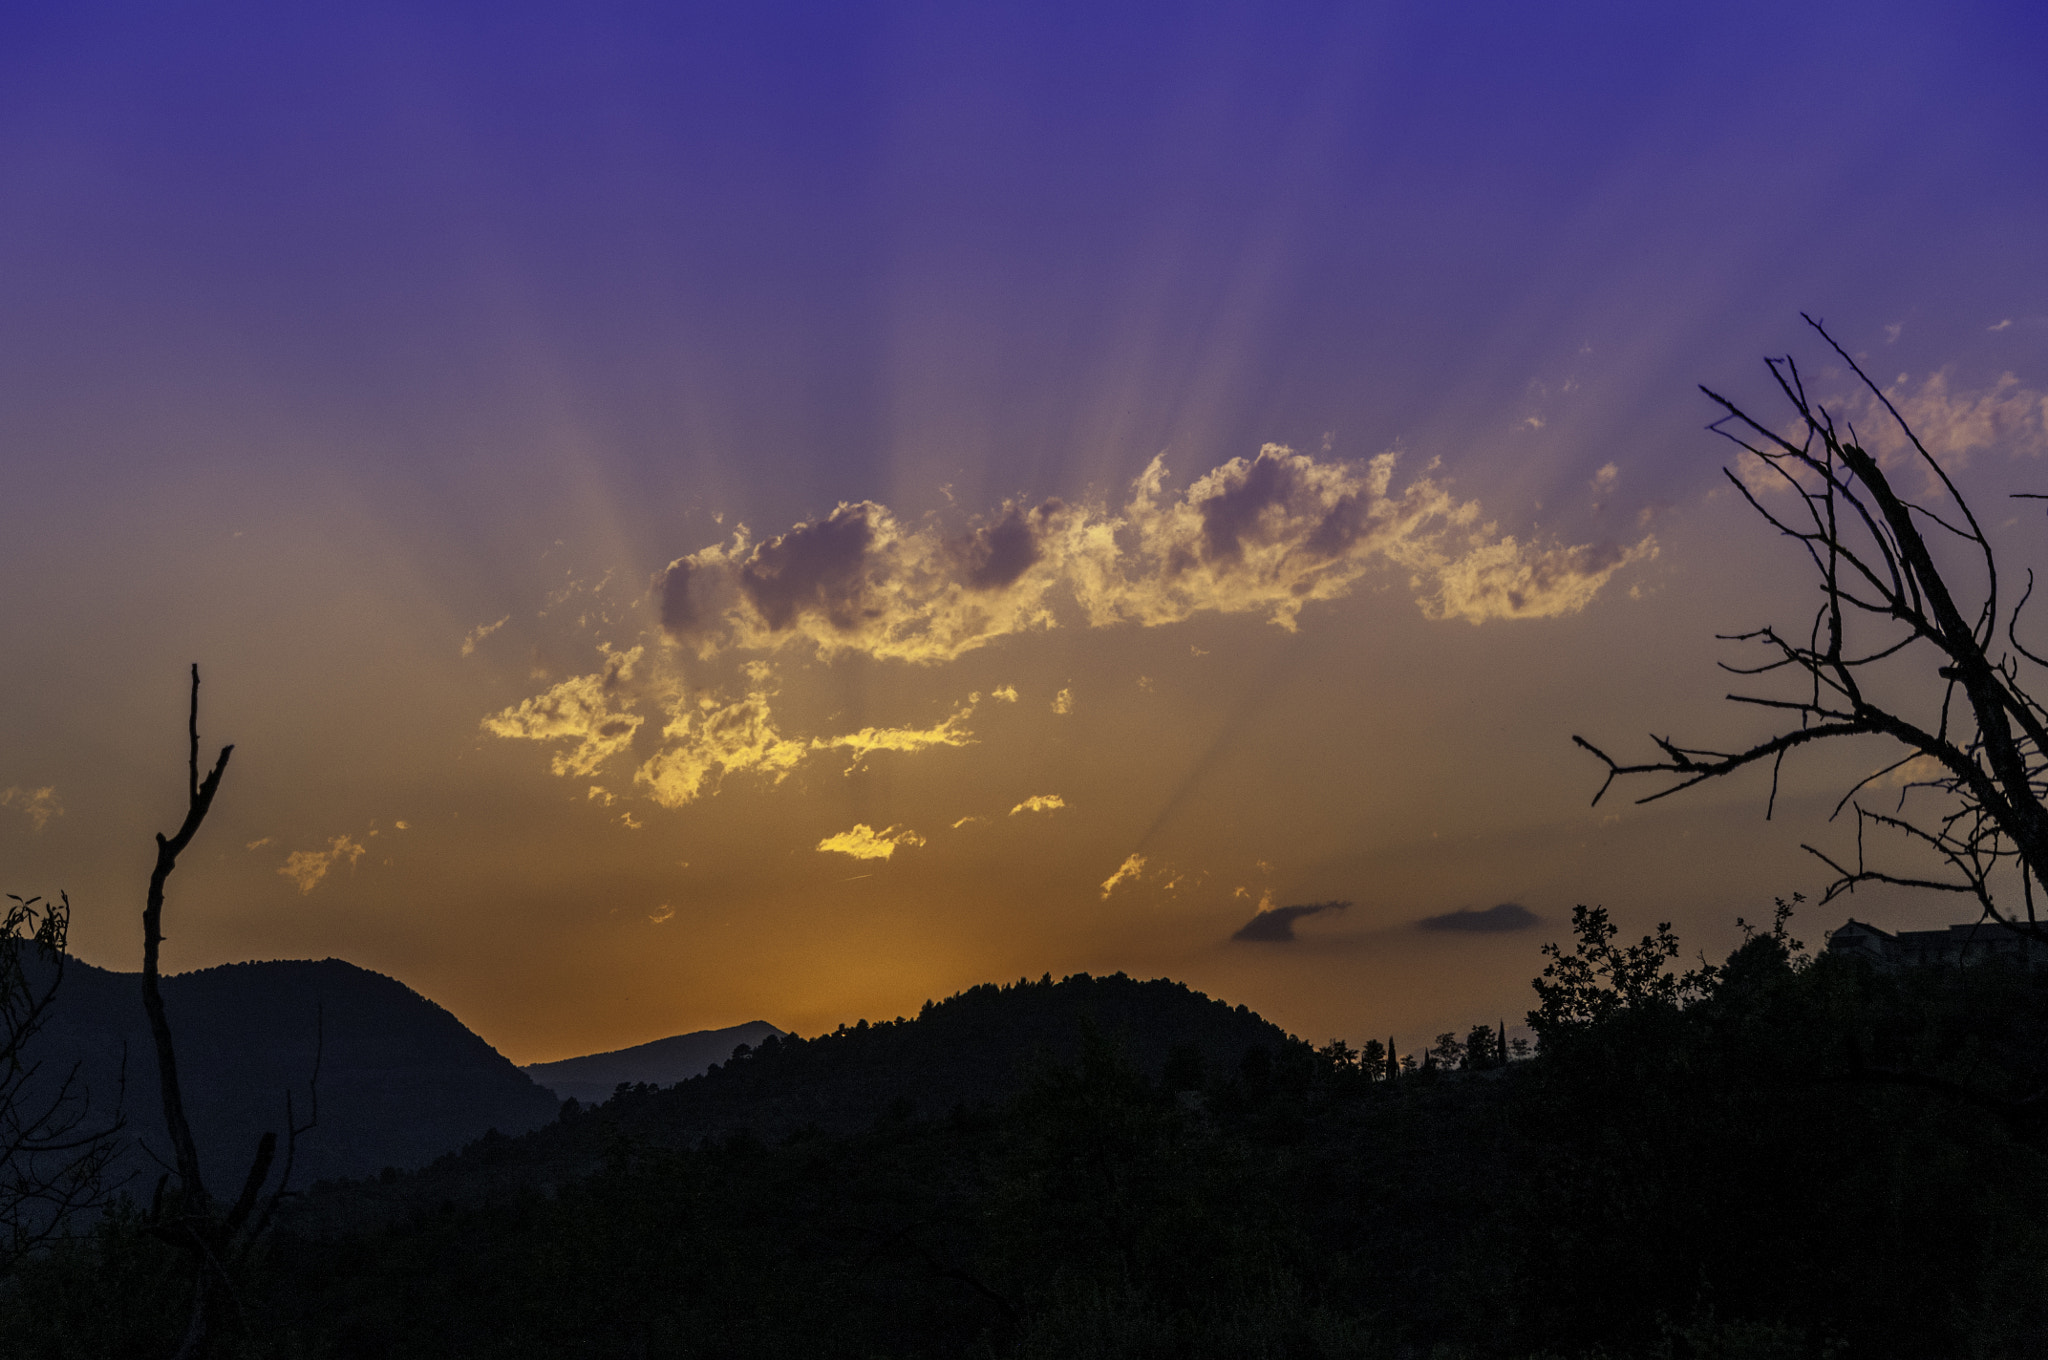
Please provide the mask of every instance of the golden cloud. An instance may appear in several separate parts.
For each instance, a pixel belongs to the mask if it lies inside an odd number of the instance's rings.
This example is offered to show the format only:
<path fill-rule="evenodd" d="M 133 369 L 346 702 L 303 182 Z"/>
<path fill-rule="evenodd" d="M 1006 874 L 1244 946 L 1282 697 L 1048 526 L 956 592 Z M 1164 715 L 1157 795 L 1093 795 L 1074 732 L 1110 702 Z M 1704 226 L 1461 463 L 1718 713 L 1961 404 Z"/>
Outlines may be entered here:
<path fill-rule="evenodd" d="M 803 741 L 784 738 L 775 727 L 766 691 L 756 689 L 737 701 L 722 704 L 711 697 L 701 697 L 693 704 L 678 700 L 671 709 L 671 719 L 662 731 L 662 746 L 636 770 L 633 781 L 663 807 L 676 808 L 690 802 L 727 773 L 752 770 L 770 774 L 778 784 L 806 758 L 810 749 Z"/>
<path fill-rule="evenodd" d="M 1317 459 L 1271 444 L 1252 459 L 1233 459 L 1174 493 L 1163 456 L 1153 459 L 1118 509 L 1050 500 L 1030 509 L 1010 502 L 958 537 L 932 523 L 909 527 L 875 501 L 841 503 L 831 514 L 757 543 L 743 526 L 730 541 L 675 560 L 658 579 L 663 627 L 705 658 L 727 651 L 765 653 L 796 646 L 828 659 L 846 652 L 923 664 L 949 661 L 1004 636 L 1056 628 L 1066 614 L 1089 626 L 1162 626 L 1206 613 L 1253 614 L 1291 632 L 1308 604 L 1344 597 L 1369 570 L 1406 569 L 1431 615 L 1472 619 L 1541 617 L 1578 610 L 1621 568 L 1655 553 L 1649 537 L 1631 546 L 1524 545 L 1481 521 L 1480 510 L 1425 476 L 1393 491 L 1394 454 L 1382 454 L 1362 464 Z"/>
<path fill-rule="evenodd" d="M 1142 873 L 1147 862 L 1147 857 L 1138 853 L 1131 853 L 1123 862 L 1116 871 L 1101 884 L 1101 896 L 1106 900 L 1117 887 L 1128 881 L 1136 881 Z"/>
<path fill-rule="evenodd" d="M 864 728 L 857 732 L 836 737 L 812 739 L 811 750 L 847 749 L 854 753 L 854 760 L 847 770 L 849 774 L 860 768 L 867 756 L 877 751 L 913 752 L 937 746 L 962 746 L 974 743 L 974 737 L 962 725 L 974 708 L 971 701 L 931 728 Z"/>
<path fill-rule="evenodd" d="M 302 895 L 309 894 L 335 864 L 345 859 L 351 867 L 367 852 L 366 847 L 349 836 L 343 835 L 331 838 L 327 849 L 319 851 L 294 851 L 289 854 L 284 865 L 276 872 L 294 881 Z"/>
<path fill-rule="evenodd" d="M 820 852 L 839 853 L 860 859 L 889 859 L 900 846 L 924 846 L 925 839 L 909 829 L 892 826 L 878 832 L 864 824 L 857 824 L 850 830 L 822 839 L 815 848 Z"/>
<path fill-rule="evenodd" d="M 1014 816 L 1023 812 L 1047 812 L 1064 808 L 1066 804 L 1061 796 L 1054 794 L 1032 796 L 1012 807 L 1009 815 Z"/>
<path fill-rule="evenodd" d="M 628 686 L 645 650 L 637 646 L 625 652 L 608 653 L 602 671 L 561 682 L 545 692 L 481 720 L 484 730 L 500 737 L 534 740 L 567 740 L 574 743 L 572 749 L 556 752 L 551 761 L 555 775 L 584 777 L 594 773 L 603 762 L 628 749 L 645 718 L 629 710 Z"/>

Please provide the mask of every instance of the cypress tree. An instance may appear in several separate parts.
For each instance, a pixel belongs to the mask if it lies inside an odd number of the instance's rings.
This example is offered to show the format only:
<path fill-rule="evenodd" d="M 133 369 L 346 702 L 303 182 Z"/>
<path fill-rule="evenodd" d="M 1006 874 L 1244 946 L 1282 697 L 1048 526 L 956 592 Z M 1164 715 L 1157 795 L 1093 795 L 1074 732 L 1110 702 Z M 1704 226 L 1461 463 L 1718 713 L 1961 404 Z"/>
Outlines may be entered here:
<path fill-rule="evenodd" d="M 1504 1019 L 1498 1024 L 1497 1033 L 1498 1046 L 1497 1051 L 1497 1065 L 1504 1068 L 1508 1065 L 1509 1059 L 1508 1042 Z"/>

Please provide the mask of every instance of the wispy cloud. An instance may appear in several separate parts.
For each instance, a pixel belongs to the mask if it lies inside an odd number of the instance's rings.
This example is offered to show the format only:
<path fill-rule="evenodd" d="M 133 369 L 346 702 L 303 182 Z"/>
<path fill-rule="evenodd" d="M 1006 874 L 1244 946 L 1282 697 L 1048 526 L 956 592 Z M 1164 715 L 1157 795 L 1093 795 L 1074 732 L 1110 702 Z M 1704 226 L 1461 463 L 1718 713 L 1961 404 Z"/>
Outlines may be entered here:
<path fill-rule="evenodd" d="M 473 629 L 465 637 L 460 648 L 460 653 L 464 658 L 473 655 L 479 643 L 500 629 L 509 621 L 511 616 L 507 614 L 493 623 L 480 625 Z"/>
<path fill-rule="evenodd" d="M 20 812 L 30 823 L 34 832 L 41 834 L 52 820 L 63 817 L 65 809 L 53 785 L 30 789 L 10 787 L 0 792 L 0 806 Z"/>
<path fill-rule="evenodd" d="M 913 752 L 937 746 L 963 746 L 973 743 L 974 737 L 963 725 L 973 706 L 971 702 L 958 709 L 943 721 L 928 728 L 864 728 L 857 732 L 836 737 L 812 739 L 811 750 L 845 749 L 854 752 L 854 760 L 847 772 L 860 768 L 867 756 L 876 751 Z"/>
<path fill-rule="evenodd" d="M 925 839 L 909 829 L 891 826 L 879 832 L 864 824 L 856 824 L 852 829 L 821 839 L 816 848 L 821 852 L 844 854 L 859 859 L 890 859 L 899 847 L 925 845 Z"/>
<path fill-rule="evenodd" d="M 1031 796 L 1011 808 L 1009 815 L 1013 816 L 1025 812 L 1048 812 L 1064 808 L 1066 805 L 1063 798 L 1056 794 Z"/>
<path fill-rule="evenodd" d="M 1950 472 L 1962 471 L 1979 451 L 1995 451 L 2011 456 L 2048 454 L 2048 394 L 2023 385 L 2013 373 L 2004 373 L 1988 387 L 1969 391 L 1952 385 L 1952 368 L 1942 368 L 1915 384 L 1902 372 L 1884 394 L 1929 452 Z M 1907 461 L 1913 451 L 1898 423 L 1866 391 L 1842 404 L 1855 423 L 1857 437 L 1889 467 Z"/>
<path fill-rule="evenodd" d="M 1148 858 L 1140 853 L 1131 853 L 1123 862 L 1101 885 L 1101 895 L 1105 900 L 1123 883 L 1136 881 L 1143 872 Z"/>
<path fill-rule="evenodd" d="M 287 856 L 285 864 L 277 872 L 293 881 L 303 896 L 310 894 L 336 864 L 345 860 L 351 868 L 367 851 L 366 847 L 348 835 L 332 837 L 326 849 L 317 851 L 294 851 Z"/>
<path fill-rule="evenodd" d="M 563 681 L 544 692 L 482 719 L 483 730 L 504 738 L 572 742 L 568 750 L 557 750 L 550 767 L 556 775 L 580 777 L 591 775 L 608 759 L 629 749 L 645 718 L 630 710 L 629 686 L 646 650 L 637 646 L 626 651 L 608 653 L 601 671 Z"/>

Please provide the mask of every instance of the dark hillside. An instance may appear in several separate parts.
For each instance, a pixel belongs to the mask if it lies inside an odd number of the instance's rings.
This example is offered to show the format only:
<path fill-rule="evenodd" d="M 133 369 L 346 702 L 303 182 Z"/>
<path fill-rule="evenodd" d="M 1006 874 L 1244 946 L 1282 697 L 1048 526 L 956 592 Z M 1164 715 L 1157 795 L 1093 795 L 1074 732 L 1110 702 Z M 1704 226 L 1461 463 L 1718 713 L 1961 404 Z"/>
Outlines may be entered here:
<path fill-rule="evenodd" d="M 807 1040 L 794 1036 L 774 1037 L 697 1077 L 665 1089 L 636 1087 L 521 1138 L 481 1143 L 385 1190 L 359 1186 L 347 1196 L 321 1196 L 303 1217 L 310 1224 L 332 1210 L 351 1222 L 380 1198 L 399 1203 L 469 1199 L 518 1182 L 555 1183 L 591 1172 L 622 1137 L 646 1147 L 685 1148 L 738 1137 L 774 1144 L 795 1135 L 845 1136 L 907 1121 L 985 1116 L 1018 1097 L 1038 1072 L 1072 1066 L 1091 1033 L 1118 1050 L 1146 1080 L 1157 1082 L 1172 1059 L 1184 1086 L 1237 1073 L 1252 1049 L 1271 1058 L 1292 1042 L 1284 1031 L 1241 1006 L 1234 1008 L 1174 982 L 1079 974 L 1062 980 L 981 985 L 925 1008 L 916 1019 L 857 1024 Z"/>
<path fill-rule="evenodd" d="M 2048 1360 L 2048 1120 L 2036 1095 L 2048 1082 L 2048 973 L 2001 965 L 1885 971 L 1843 956 L 1805 960 L 1780 932 L 1755 936 L 1721 966 L 1668 975 L 1675 939 L 1600 953 L 1606 921 L 1586 914 L 1573 966 L 1546 975 L 1531 1060 L 1432 1065 L 1397 1076 L 1335 1044 L 1314 1051 L 1259 1019 L 1169 983 L 1083 978 L 973 989 L 908 1020 L 765 1044 L 679 1087 L 636 1089 L 518 1137 L 484 1137 L 422 1171 L 318 1188 L 289 1210 L 240 1283 L 237 1356 L 313 1357 L 896 1357 L 1447 1360 L 1888 1360 L 1901 1355 Z M 61 1246 L 0 1285 L 0 1354 L 29 1360 L 172 1353 L 191 1276 L 160 1227 L 117 1214 L 90 1240 Z"/>
<path fill-rule="evenodd" d="M 447 1011 L 391 978 L 331 959 L 234 964 L 165 978 L 162 983 L 188 1109 L 213 1188 L 228 1194 L 237 1186 L 263 1130 L 282 1130 L 288 1090 L 304 1123 L 316 1051 L 320 1050 L 318 1127 L 300 1141 L 294 1182 L 378 1173 L 384 1166 L 417 1167 L 493 1128 L 520 1133 L 554 1116 L 558 1102 Z M 125 1055 L 128 1130 L 163 1155 L 165 1148 L 156 1065 L 140 997 L 139 975 L 110 972 L 73 960 L 67 964 L 58 1003 L 36 1051 L 52 1069 L 82 1058 L 97 1104 L 117 1094 Z M 154 1182 L 155 1163 L 137 1150 L 127 1160 L 145 1182 Z"/>

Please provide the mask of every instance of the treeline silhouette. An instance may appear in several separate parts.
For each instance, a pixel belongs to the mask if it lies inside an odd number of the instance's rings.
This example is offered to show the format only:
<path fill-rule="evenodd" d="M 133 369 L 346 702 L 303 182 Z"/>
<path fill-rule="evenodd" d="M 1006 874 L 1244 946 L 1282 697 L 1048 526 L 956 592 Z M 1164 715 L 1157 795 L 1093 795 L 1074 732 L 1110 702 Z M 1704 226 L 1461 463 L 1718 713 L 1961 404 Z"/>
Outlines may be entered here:
<path fill-rule="evenodd" d="M 2004 965 L 1880 972 L 1863 961 L 1803 955 L 1780 919 L 1717 966 L 1674 975 L 1669 931 L 1620 947 L 1604 913 L 1580 912 L 1578 942 L 1539 981 L 1536 1057 L 1499 1065 L 1502 1026 L 1460 1041 L 1461 1074 L 1438 1057 L 1394 1078 L 1344 1045 L 1313 1049 L 1257 1018 L 1171 983 L 1086 977 L 974 989 L 911 1018 L 761 1046 L 673 1089 L 629 1088 L 522 1137 L 488 1136 L 420 1173 L 322 1185 L 287 1216 L 246 1272 L 222 1349 L 243 1356 L 1175 1356 L 1198 1357 L 2038 1356 L 2048 1352 L 2048 1169 L 2042 1161 L 2048 977 Z M 187 1281 L 172 1250 L 123 1210 L 89 1237 L 34 1259 L 0 1293 L 0 1351 L 21 1358 L 169 1354 Z"/>

